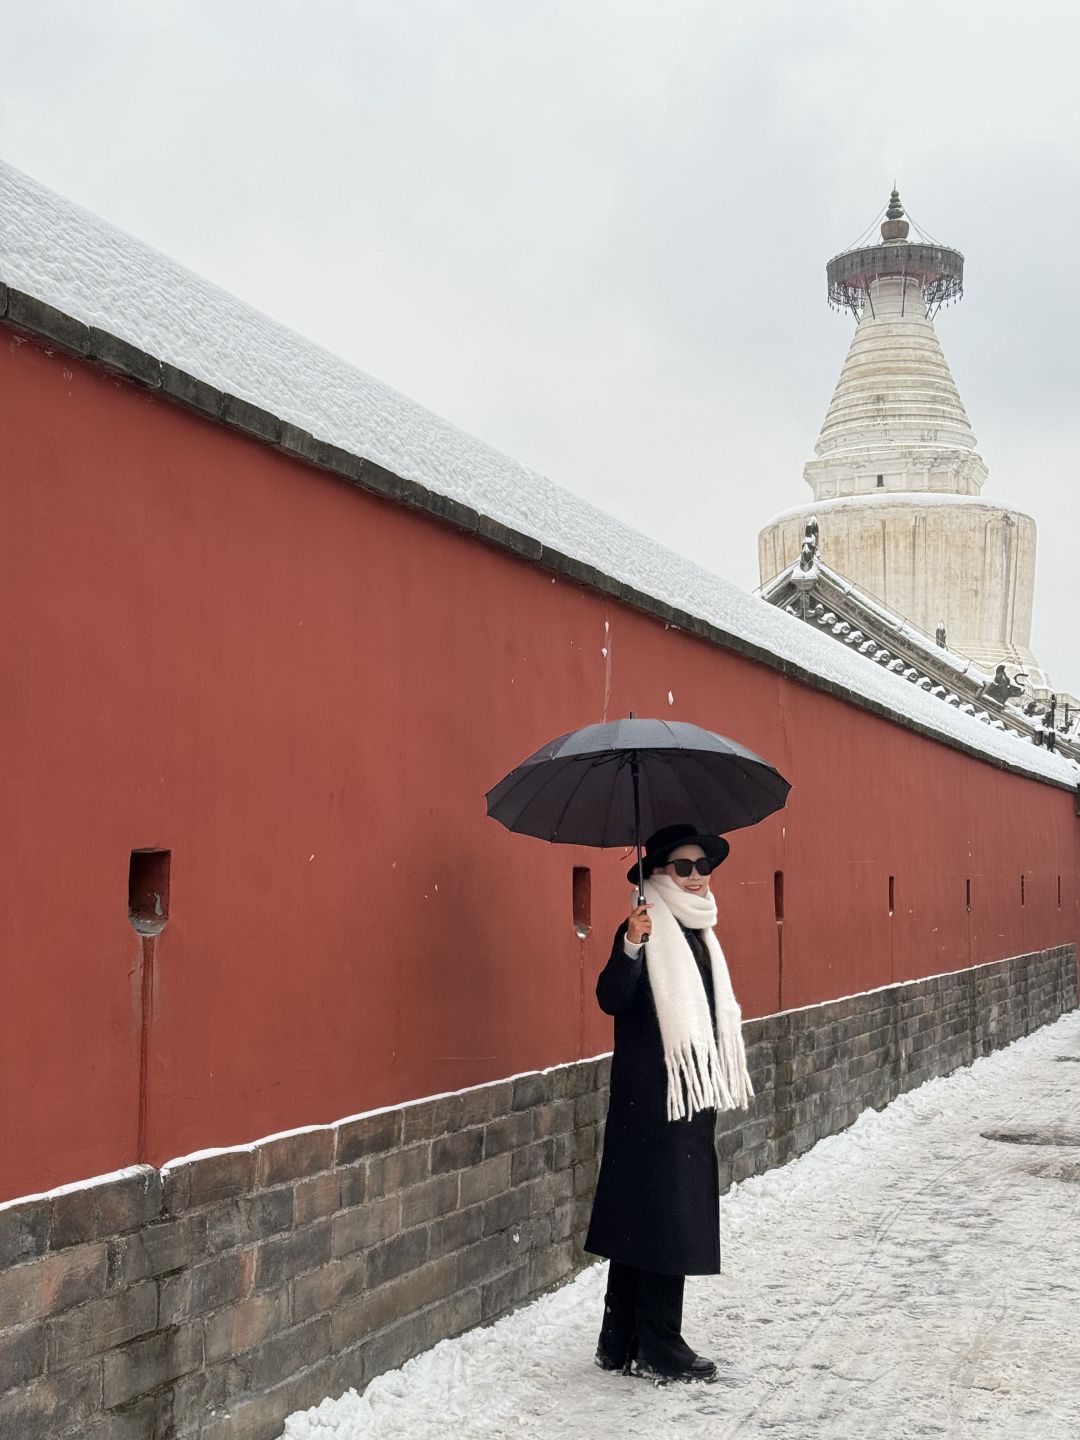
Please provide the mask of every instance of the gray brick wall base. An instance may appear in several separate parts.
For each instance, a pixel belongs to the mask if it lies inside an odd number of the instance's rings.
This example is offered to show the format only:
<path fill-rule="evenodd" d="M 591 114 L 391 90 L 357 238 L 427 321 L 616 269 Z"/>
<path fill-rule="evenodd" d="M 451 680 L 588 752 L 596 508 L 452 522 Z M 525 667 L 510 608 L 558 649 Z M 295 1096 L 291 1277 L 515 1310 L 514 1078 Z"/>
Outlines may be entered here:
<path fill-rule="evenodd" d="M 749 1066 L 756 1093 L 749 1110 L 721 1116 L 717 1139 L 722 1188 L 799 1156 L 825 1136 L 843 1130 L 867 1107 L 880 1109 L 901 1094 L 1006 1045 L 1078 1006 L 1077 947 L 1067 945 L 921 980 L 905 982 L 839 1000 L 751 1020 L 743 1026 Z"/>
<path fill-rule="evenodd" d="M 103 1440 L 272 1440 L 289 1413 L 357 1387 L 442 1339 L 491 1320 L 571 1277 L 586 1260 L 581 1247 L 597 1173 L 610 1062 L 603 1057 L 169 1163 L 160 1171 L 143 1166 L 0 1206 L 0 1435 Z M 750 1110 L 721 1119 L 718 1142 L 723 1186 L 789 1160 L 871 1107 L 1028 1033 L 1077 1006 L 1076 950 L 1068 946 L 747 1022 L 745 1031 L 756 1096 Z"/>

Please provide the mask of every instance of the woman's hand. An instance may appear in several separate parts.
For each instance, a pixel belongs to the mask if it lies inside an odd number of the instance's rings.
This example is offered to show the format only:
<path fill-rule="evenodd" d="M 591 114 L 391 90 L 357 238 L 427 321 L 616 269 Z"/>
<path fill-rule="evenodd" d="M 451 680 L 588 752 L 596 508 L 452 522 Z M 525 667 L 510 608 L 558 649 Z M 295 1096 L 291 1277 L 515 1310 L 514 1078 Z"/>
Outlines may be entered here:
<path fill-rule="evenodd" d="M 641 944 L 644 937 L 651 933 L 652 924 L 651 919 L 647 913 L 651 907 L 650 903 L 633 906 L 628 920 L 627 939 L 632 944 Z"/>

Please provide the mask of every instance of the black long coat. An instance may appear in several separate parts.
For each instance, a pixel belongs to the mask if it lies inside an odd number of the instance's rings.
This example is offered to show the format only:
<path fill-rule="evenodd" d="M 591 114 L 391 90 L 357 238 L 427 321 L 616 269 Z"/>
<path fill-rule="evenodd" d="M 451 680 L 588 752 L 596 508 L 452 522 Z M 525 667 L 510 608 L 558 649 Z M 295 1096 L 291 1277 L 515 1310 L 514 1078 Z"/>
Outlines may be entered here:
<path fill-rule="evenodd" d="M 596 985 L 600 1008 L 615 1017 L 615 1038 L 603 1155 L 585 1249 L 591 1253 L 657 1273 L 680 1275 L 719 1273 L 720 1267 L 718 1166 L 715 1148 L 715 1109 L 699 1111 L 689 1120 L 669 1121 L 666 1112 L 667 1075 L 647 967 L 647 946 L 635 960 L 626 955 L 623 944 L 627 926 L 625 921 L 615 936 L 611 956 Z M 705 945 L 698 932 L 683 930 L 699 968 L 715 1023 L 711 969 Z"/>

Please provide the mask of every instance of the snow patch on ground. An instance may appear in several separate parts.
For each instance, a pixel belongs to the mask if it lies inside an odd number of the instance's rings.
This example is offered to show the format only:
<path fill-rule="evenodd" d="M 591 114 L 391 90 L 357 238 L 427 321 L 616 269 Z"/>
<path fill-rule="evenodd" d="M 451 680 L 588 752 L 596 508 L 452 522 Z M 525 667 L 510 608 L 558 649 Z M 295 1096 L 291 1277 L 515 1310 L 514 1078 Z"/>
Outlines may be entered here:
<path fill-rule="evenodd" d="M 492 518 L 641 591 L 946 736 L 1035 774 L 1073 785 L 1080 779 L 1080 766 L 957 712 L 811 630 L 808 626 L 581 500 L 147 246 L 0 162 L 0 280 L 85 323 L 99 327 L 214 386 L 256 405 L 282 419 Z"/>
<path fill-rule="evenodd" d="M 283 1440 L 443 1440 L 448 1433 L 474 1440 L 625 1440 L 629 1437 L 800 1440 L 907 1440 L 913 1437 L 1072 1440 L 1080 1433 L 1079 1267 L 1076 1256 L 1080 1185 L 1061 1179 L 1080 1152 L 1063 1146 L 1010 1146 L 982 1138 L 982 1131 L 1008 1126 L 1053 1127 L 1080 1114 L 1080 1065 L 1058 1063 L 1057 1056 L 1080 1059 L 1080 1011 L 1005 1049 L 900 1098 L 883 1112 L 867 1111 L 842 1135 L 828 1137 L 795 1162 L 735 1187 L 722 1199 L 723 1275 L 688 1280 L 684 1334 L 699 1350 L 719 1360 L 722 1379 L 714 1386 L 655 1388 L 640 1380 L 600 1373 L 591 1362 L 602 1306 L 604 1268 L 592 1267 L 563 1289 L 490 1326 L 445 1342 L 367 1387 L 287 1419 Z"/>

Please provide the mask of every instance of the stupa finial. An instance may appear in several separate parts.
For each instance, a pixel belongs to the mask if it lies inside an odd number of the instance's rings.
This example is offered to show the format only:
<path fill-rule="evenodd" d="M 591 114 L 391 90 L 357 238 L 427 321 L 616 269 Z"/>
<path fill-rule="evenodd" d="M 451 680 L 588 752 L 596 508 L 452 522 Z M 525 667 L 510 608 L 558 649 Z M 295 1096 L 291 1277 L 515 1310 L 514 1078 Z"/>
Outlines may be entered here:
<path fill-rule="evenodd" d="M 886 212 L 886 217 L 881 226 L 882 241 L 893 243 L 907 240 L 909 232 L 909 224 L 905 218 L 905 214 L 894 179 L 894 187 L 891 192 L 890 199 Z"/>

